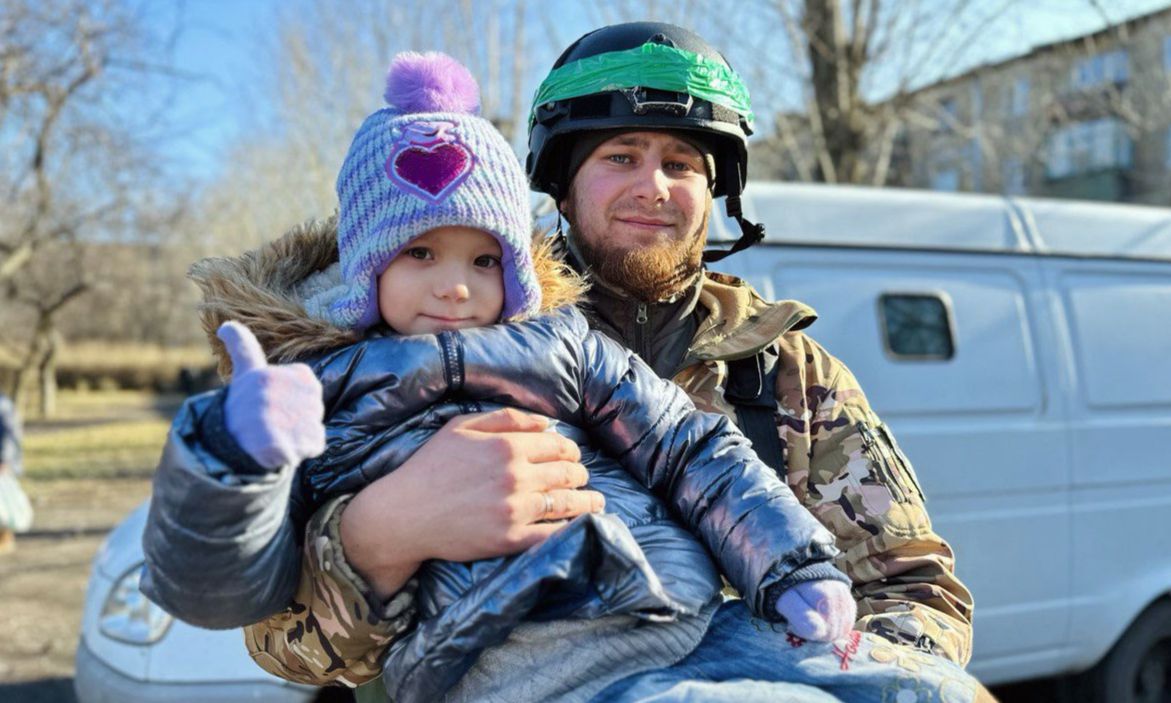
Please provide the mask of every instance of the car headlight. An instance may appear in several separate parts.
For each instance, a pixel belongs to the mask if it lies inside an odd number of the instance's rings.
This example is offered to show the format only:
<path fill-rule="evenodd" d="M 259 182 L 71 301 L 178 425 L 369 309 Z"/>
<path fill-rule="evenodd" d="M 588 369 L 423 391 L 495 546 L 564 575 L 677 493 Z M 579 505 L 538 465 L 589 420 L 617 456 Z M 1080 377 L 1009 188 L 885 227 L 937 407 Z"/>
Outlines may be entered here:
<path fill-rule="evenodd" d="M 139 590 L 140 576 L 143 563 L 131 568 L 118 579 L 104 602 L 99 619 L 99 630 L 107 637 L 130 644 L 141 645 L 153 644 L 163 637 L 174 619 L 152 602 Z"/>

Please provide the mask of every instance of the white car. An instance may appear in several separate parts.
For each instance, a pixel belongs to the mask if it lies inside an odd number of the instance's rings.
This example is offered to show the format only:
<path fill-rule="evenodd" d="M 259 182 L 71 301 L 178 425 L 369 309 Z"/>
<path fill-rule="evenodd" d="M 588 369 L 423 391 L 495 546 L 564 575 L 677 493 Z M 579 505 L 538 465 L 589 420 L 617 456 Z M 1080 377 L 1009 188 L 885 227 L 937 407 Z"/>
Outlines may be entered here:
<path fill-rule="evenodd" d="M 229 701 L 257 701 L 269 703 L 308 703 L 317 699 L 317 689 L 286 682 L 263 671 L 250 659 L 240 630 L 207 630 L 176 620 L 152 603 L 139 590 L 139 576 L 144 559 L 141 543 L 149 503 L 143 503 L 112 531 L 95 556 L 88 586 L 76 659 L 75 690 L 79 703 L 124 703 L 128 701 L 195 703 Z"/>

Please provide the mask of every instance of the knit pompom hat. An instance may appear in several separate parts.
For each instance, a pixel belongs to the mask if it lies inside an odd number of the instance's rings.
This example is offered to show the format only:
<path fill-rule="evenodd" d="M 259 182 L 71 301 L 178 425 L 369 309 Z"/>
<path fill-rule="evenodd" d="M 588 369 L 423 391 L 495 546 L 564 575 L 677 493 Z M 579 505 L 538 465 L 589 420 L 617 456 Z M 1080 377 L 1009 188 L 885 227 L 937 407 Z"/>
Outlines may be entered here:
<path fill-rule="evenodd" d="M 513 319 L 537 312 L 541 298 L 530 252 L 532 225 L 526 175 L 510 146 L 491 123 L 479 116 L 479 88 L 467 68 L 445 54 L 405 52 L 396 56 L 390 68 L 384 97 L 389 106 L 371 114 L 357 131 L 336 181 L 339 204 L 338 238 L 340 263 L 347 288 L 326 312 L 330 322 L 346 329 L 363 330 L 379 321 L 377 278 L 410 241 L 429 230 L 446 226 L 462 226 L 486 231 L 497 238 L 502 250 L 502 272 L 505 292 L 502 319 Z"/>

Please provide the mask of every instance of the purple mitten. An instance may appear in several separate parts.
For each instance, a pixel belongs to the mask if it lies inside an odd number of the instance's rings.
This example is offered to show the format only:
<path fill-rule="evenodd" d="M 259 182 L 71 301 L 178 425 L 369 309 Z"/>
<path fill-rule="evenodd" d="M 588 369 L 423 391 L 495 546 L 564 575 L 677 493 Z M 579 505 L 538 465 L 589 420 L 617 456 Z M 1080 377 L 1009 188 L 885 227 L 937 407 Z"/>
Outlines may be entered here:
<path fill-rule="evenodd" d="M 799 583 L 782 593 L 776 604 L 777 612 L 787 620 L 790 632 L 804 639 L 819 641 L 834 641 L 846 636 L 853 628 L 857 612 L 857 607 L 848 585 L 840 581 L 827 579 Z"/>
<path fill-rule="evenodd" d="M 232 360 L 233 372 L 224 406 L 224 419 L 228 430 L 241 448 L 263 467 L 273 470 L 320 454 L 325 450 L 324 410 L 321 385 L 308 366 L 301 363 L 269 366 L 259 342 L 248 328 L 234 320 L 222 324 L 217 332 Z"/>

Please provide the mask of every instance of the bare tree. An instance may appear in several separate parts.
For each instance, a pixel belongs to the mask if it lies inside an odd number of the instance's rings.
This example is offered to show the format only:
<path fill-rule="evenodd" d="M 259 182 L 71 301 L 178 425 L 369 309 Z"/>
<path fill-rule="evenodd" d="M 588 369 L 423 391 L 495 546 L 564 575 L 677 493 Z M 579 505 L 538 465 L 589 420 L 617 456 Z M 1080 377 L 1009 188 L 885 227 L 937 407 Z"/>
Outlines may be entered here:
<path fill-rule="evenodd" d="M 789 52 L 782 60 L 790 77 L 796 77 L 806 120 L 795 125 L 790 120 L 778 120 L 776 128 L 786 152 L 800 174 L 809 180 L 880 185 L 887 184 L 897 136 L 907 122 L 925 118 L 922 111 L 936 112 L 936 106 L 923 106 L 914 99 L 915 89 L 963 68 L 973 48 L 1013 4 L 1014 0 L 979 3 L 968 0 L 849 0 L 774 0 L 768 4 L 787 40 Z M 795 148 L 798 144 L 812 146 L 808 151 Z M 809 130 L 803 134 L 793 126 Z M 938 115 L 929 116 L 937 124 Z"/>
<path fill-rule="evenodd" d="M 14 403 L 22 400 L 22 393 L 29 387 L 34 376 L 37 382 L 40 416 L 53 417 L 56 406 L 56 362 L 62 343 L 62 337 L 56 326 L 57 317 L 64 306 L 87 290 L 88 286 L 85 282 L 78 282 L 63 290 L 54 288 L 49 297 L 41 297 L 28 290 L 22 295 L 17 296 L 17 301 L 26 304 L 35 312 L 33 334 L 11 390 Z"/>
<path fill-rule="evenodd" d="M 1171 15 L 1165 11 L 1110 24 L 1102 30 L 1073 39 L 1048 44 L 1000 62 L 986 64 L 913 92 L 906 126 L 908 162 L 914 165 L 914 184 L 944 183 L 965 190 L 1053 196 L 1103 198 L 1165 204 L 1171 183 L 1165 163 L 1165 149 L 1171 124 L 1171 81 L 1161 67 L 1164 38 L 1171 29 Z"/>
<path fill-rule="evenodd" d="M 550 9 L 541 4 L 517 0 L 436 0 L 426 3 L 386 3 L 379 0 L 354 0 L 343 13 L 324 0 L 304 0 L 290 5 L 262 53 L 265 59 L 245 90 L 258 96 L 258 118 L 230 150 L 224 175 L 201 193 L 199 205 L 209 252 L 224 253 L 272 239 L 289 226 L 304 219 L 329 215 L 336 207 L 335 180 L 352 137 L 364 118 L 384 104 L 381 98 L 388 63 L 399 50 L 442 50 L 466 64 L 481 84 L 481 114 L 493 122 L 514 145 L 525 134 L 529 93 L 560 48 L 544 32 L 532 33 L 531 26 L 549 26 Z"/>
<path fill-rule="evenodd" d="M 5 215 L 0 224 L 0 293 L 9 304 L 4 306 L 5 323 L 3 333 L 8 345 L 24 349 L 13 395 L 22 394 L 33 376 L 38 376 L 42 413 L 51 413 L 55 385 L 53 369 L 60 338 L 56 325 L 64 308 L 93 289 L 96 271 L 84 265 L 83 248 L 94 241 L 126 241 L 137 234 L 135 213 L 150 207 L 159 173 L 149 152 L 153 115 L 145 102 L 123 103 L 140 84 L 165 71 L 153 58 L 162 54 L 141 29 L 141 18 L 118 1 L 88 2 L 81 0 L 0 0 L 0 139 L 3 143 L 0 191 Z M 123 104 L 134 104 L 134 112 L 117 110 Z"/>
<path fill-rule="evenodd" d="M 913 91 L 964 66 L 973 49 L 1016 0 L 746 0 L 736 3 L 654 3 L 612 0 L 596 4 L 591 12 L 598 24 L 654 18 L 693 28 L 720 49 L 751 89 L 759 139 L 752 158 L 754 174 L 775 177 L 783 173 L 798 180 L 879 184 L 887 183 L 900 129 L 908 120 L 923 119 Z"/>

